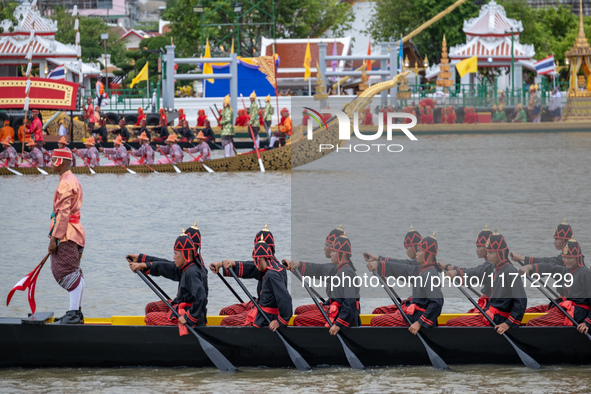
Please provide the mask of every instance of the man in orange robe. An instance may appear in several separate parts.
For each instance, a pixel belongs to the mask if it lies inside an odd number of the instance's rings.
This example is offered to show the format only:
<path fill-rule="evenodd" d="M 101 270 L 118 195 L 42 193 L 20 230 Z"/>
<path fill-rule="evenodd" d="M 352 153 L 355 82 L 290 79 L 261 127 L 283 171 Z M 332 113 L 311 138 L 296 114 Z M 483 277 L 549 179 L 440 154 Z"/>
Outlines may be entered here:
<path fill-rule="evenodd" d="M 52 156 L 52 166 L 53 172 L 59 174 L 60 178 L 53 199 L 53 212 L 51 216 L 51 222 L 49 235 L 50 239 L 48 250 L 51 254 L 51 267 L 53 275 L 60 286 L 69 292 L 70 306 L 65 315 L 57 320 L 59 324 L 83 324 L 83 318 L 81 310 L 81 303 L 84 286 L 84 280 L 80 266 L 80 262 L 85 244 L 85 233 L 80 221 L 80 212 L 83 200 L 83 194 L 81 185 L 77 178 L 70 170 L 72 159 L 72 152 L 66 149 L 54 149 Z"/>

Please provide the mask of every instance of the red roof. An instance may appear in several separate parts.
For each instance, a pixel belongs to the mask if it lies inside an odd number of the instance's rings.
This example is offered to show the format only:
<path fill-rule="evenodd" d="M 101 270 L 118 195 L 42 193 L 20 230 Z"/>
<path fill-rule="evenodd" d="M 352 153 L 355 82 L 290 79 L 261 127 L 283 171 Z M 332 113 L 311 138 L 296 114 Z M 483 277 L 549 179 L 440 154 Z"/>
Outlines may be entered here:
<path fill-rule="evenodd" d="M 284 39 L 276 41 L 275 50 L 281 60 L 278 69 L 278 78 L 303 78 L 304 74 L 304 65 L 303 67 L 307 44 L 307 40 L 288 40 Z M 318 42 L 313 41 L 321 41 L 316 39 L 310 42 L 310 47 L 311 61 L 310 65 L 312 70 L 311 77 L 316 77 L 316 68 L 319 57 Z M 344 51 L 349 52 L 350 45 L 346 45 L 347 42 L 342 39 L 337 39 L 336 44 L 337 54 L 344 55 Z M 333 55 L 333 47 L 335 44 L 335 39 L 324 39 L 322 41 L 327 43 L 327 56 Z M 262 55 L 273 56 L 273 45 L 266 45 L 263 49 L 265 51 Z M 298 69 L 288 72 L 282 72 L 281 69 Z M 331 67 L 331 61 L 326 61 L 327 67 Z"/>
<path fill-rule="evenodd" d="M 8 19 L 1 22 L 4 31 L 1 35 L 29 35 L 34 28 L 35 33 L 45 35 L 48 33 L 54 34 L 57 30 L 57 22 L 44 18 L 41 15 L 38 11 L 33 10 L 30 3 L 26 2 L 17 6 L 14 12 L 14 16 L 17 21 L 17 23 L 14 27 Z M 11 33 L 10 30 L 11 25 L 13 28 Z"/>
<path fill-rule="evenodd" d="M 460 58 L 458 57 L 466 58 L 474 56 L 487 57 L 511 57 L 511 44 L 506 42 L 501 42 L 500 45 L 492 46 L 487 46 L 479 40 L 475 40 L 469 44 L 468 44 L 452 55 L 450 53 L 450 58 Z M 514 57 L 517 59 L 530 59 L 531 57 L 524 54 L 519 48 L 522 45 L 514 45 Z"/>

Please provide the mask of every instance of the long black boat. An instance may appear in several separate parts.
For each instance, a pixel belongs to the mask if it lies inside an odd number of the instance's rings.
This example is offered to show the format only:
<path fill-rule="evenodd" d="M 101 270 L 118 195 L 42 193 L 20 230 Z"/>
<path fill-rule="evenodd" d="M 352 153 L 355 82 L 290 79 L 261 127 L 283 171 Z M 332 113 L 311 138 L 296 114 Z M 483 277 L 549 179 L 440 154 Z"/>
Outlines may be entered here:
<path fill-rule="evenodd" d="M 75 367 L 156 367 L 214 367 L 193 335 L 179 336 L 178 328 L 169 326 L 151 326 L 102 322 L 98 318 L 94 324 L 68 325 L 48 324 L 43 317 L 32 324 L 31 319 L 0 318 L 0 368 Z M 462 364 L 521 364 L 520 359 L 506 340 L 489 327 L 441 327 L 421 331 L 427 342 L 450 366 Z M 265 328 L 208 326 L 195 329 L 199 334 L 213 345 L 236 367 L 293 367 L 283 344 L 275 334 Z M 411 365 L 431 365 L 422 343 L 404 327 L 362 327 L 341 330 L 344 340 L 365 366 L 372 367 Z M 591 365 L 591 342 L 574 327 L 521 327 L 509 331 L 509 335 L 518 346 L 541 364 L 566 364 Z M 281 330 L 286 339 L 304 358 L 311 366 L 349 366 L 340 342 L 323 327 L 289 327 Z"/>

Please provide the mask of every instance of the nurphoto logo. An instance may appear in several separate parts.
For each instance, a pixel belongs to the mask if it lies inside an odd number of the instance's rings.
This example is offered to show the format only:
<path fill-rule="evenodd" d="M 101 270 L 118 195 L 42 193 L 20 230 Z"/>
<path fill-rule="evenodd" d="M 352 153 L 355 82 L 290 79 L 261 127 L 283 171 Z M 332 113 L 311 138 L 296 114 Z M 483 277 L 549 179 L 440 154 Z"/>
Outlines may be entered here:
<path fill-rule="evenodd" d="M 391 141 L 394 130 L 400 130 L 412 141 L 418 141 L 409 129 L 413 127 L 418 123 L 415 114 L 396 112 L 386 112 L 386 140 Z M 337 117 L 339 128 L 339 140 L 350 140 L 351 136 L 351 131 L 350 127 L 351 123 L 349 116 L 343 111 L 333 109 L 325 108 L 318 111 L 307 107 L 303 107 L 311 118 L 315 120 L 318 125 L 328 131 L 328 126 L 322 114 L 327 113 Z M 368 152 L 372 150 L 378 151 L 382 148 L 389 152 L 402 152 L 403 146 L 399 144 L 356 144 L 345 147 L 341 147 L 330 144 L 319 144 L 319 151 L 327 150 L 331 150 L 351 152 Z M 359 128 L 359 116 L 357 112 L 353 116 L 353 133 L 359 140 L 366 141 L 375 141 L 382 137 L 384 130 L 384 117 L 380 116 L 377 129 L 375 133 L 370 135 L 362 134 Z M 308 140 L 313 140 L 313 122 L 307 122 L 307 136 Z M 410 123 L 394 123 L 395 118 L 398 122 L 410 119 Z"/>

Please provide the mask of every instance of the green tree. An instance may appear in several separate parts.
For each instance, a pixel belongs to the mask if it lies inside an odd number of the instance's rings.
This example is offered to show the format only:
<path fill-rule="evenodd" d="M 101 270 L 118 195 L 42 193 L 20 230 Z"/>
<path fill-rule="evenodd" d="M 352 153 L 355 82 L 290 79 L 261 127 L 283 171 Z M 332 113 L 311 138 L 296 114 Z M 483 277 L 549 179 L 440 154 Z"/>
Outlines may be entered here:
<path fill-rule="evenodd" d="M 158 66 L 158 62 L 161 53 L 164 53 L 166 45 L 170 45 L 170 38 L 163 36 L 159 36 L 142 39 L 139 44 L 139 50 L 127 51 L 126 55 L 127 61 L 118 66 L 122 69 L 115 74 L 127 77 L 122 82 L 128 86 L 134 77 L 140 72 L 148 61 L 148 67 L 149 83 L 156 85 L 159 79 Z M 136 86 L 141 87 L 145 87 L 147 82 L 143 81 Z"/>
<path fill-rule="evenodd" d="M 367 31 L 375 41 L 398 41 L 401 35 L 405 36 L 433 17 L 453 4 L 456 0 L 377 0 L 375 11 L 370 21 Z M 431 64 L 440 62 L 442 39 L 445 34 L 448 47 L 465 42 L 465 35 L 462 29 L 463 21 L 478 15 L 480 7 L 471 2 L 466 2 L 416 36 L 412 40 L 422 54 L 426 54 Z"/>
<path fill-rule="evenodd" d="M 302 38 L 319 36 L 330 28 L 338 32 L 350 26 L 353 17 L 350 5 L 339 0 L 289 0 L 285 1 L 263 0 L 257 3 L 257 7 L 243 0 L 243 11 L 238 17 L 233 11 L 229 0 L 200 0 L 204 7 L 204 14 L 193 13 L 193 7 L 197 5 L 197 1 L 183 0 L 169 0 L 163 18 L 171 22 L 171 34 L 180 56 L 203 56 L 203 50 L 199 47 L 200 41 L 204 46 L 207 37 L 216 51 L 223 49 L 223 53 L 228 51 L 234 37 L 236 51 L 240 56 L 259 56 L 261 37 L 273 38 L 272 25 L 274 11 L 275 15 L 275 36 L 285 38 Z M 203 37 L 201 37 L 201 22 L 203 18 Z"/>
<path fill-rule="evenodd" d="M 533 44 L 536 52 L 535 58 L 540 59 L 554 53 L 556 58 L 563 62 L 565 51 L 575 43 L 571 35 L 576 35 L 578 31 L 578 17 L 570 13 L 569 9 L 564 7 L 534 8 L 529 6 L 525 0 L 498 0 L 497 2 L 504 7 L 508 17 L 522 22 L 524 30 L 520 35 L 519 41 L 524 44 Z M 443 10 L 453 4 L 456 0 L 379 0 L 376 5 L 376 11 L 373 16 L 367 30 L 375 40 L 390 41 L 399 39 L 401 34 L 406 35 Z M 439 63 L 441 54 L 441 43 L 443 35 L 446 35 L 448 47 L 467 42 L 463 29 L 463 21 L 479 15 L 480 6 L 473 2 L 467 2 L 456 9 L 412 39 L 421 53 L 428 56 L 430 63 Z"/>
<path fill-rule="evenodd" d="M 14 12 L 19 3 L 14 2 L 0 1 L 0 20 L 9 20 L 12 22 L 12 26 L 14 26 L 18 23 L 14 16 Z M 2 27 L 0 27 L 0 33 L 4 32 Z"/>
<path fill-rule="evenodd" d="M 107 53 L 111 55 L 111 63 L 116 65 L 125 61 L 125 46 L 109 28 L 103 19 L 99 18 L 79 16 L 79 22 L 81 53 L 81 57 L 84 62 L 95 62 L 101 59 L 104 54 L 104 48 L 103 43 L 100 38 L 101 34 L 108 33 L 110 38 L 107 41 Z M 75 32 L 74 28 L 75 18 L 66 10 L 62 6 L 52 10 L 51 18 L 58 22 L 58 30 L 56 34 L 56 40 L 66 44 L 75 44 Z"/>

